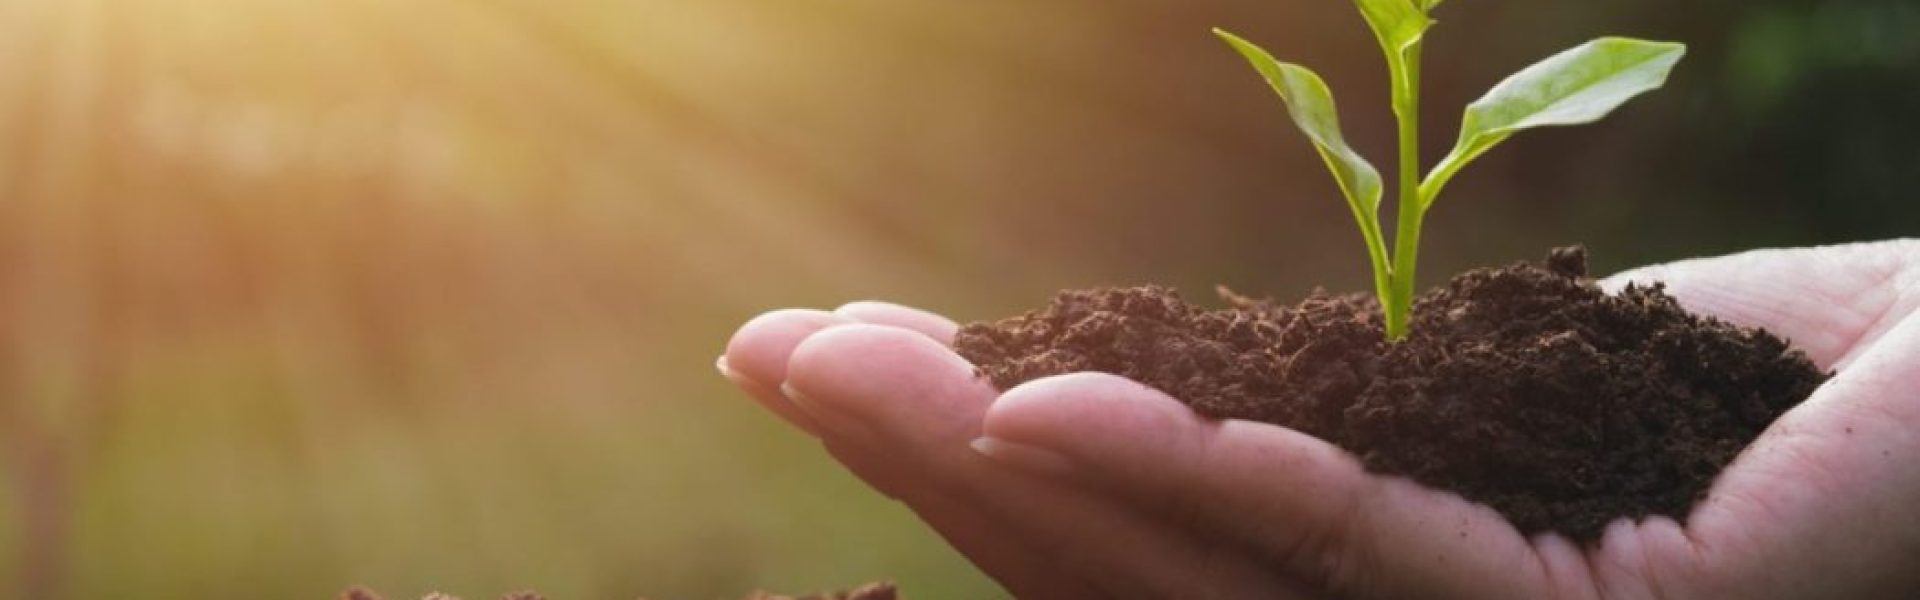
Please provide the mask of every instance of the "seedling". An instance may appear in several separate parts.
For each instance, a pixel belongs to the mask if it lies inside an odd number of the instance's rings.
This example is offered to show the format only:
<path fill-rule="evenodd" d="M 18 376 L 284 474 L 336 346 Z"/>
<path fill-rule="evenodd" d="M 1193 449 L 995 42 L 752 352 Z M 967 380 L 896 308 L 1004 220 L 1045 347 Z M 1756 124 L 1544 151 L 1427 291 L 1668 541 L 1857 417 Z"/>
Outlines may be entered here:
<path fill-rule="evenodd" d="M 1597 121 L 1631 98 L 1660 87 L 1685 52 L 1684 44 L 1605 36 L 1549 57 L 1508 77 L 1467 108 L 1458 141 L 1452 151 L 1421 179 L 1418 147 L 1419 93 L 1424 34 L 1435 22 L 1428 16 L 1443 0 L 1354 0 L 1384 52 L 1391 81 L 1392 107 L 1397 119 L 1399 156 L 1398 215 L 1393 251 L 1389 256 L 1378 215 L 1385 187 L 1379 172 L 1344 141 L 1331 91 L 1318 75 L 1303 66 L 1281 62 L 1263 49 L 1222 29 L 1214 32 L 1246 58 L 1282 98 L 1295 125 L 1306 134 L 1326 162 L 1353 211 L 1368 250 L 1389 342 L 1406 337 L 1413 299 L 1420 231 L 1424 216 L 1444 187 L 1461 169 L 1515 133 L 1531 128 L 1585 124 Z"/>

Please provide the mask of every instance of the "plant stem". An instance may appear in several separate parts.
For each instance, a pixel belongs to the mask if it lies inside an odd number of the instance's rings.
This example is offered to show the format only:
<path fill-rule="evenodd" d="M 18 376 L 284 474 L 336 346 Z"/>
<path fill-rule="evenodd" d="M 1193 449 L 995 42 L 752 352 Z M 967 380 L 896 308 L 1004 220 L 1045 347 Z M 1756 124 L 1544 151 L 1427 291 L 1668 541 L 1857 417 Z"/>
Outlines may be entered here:
<path fill-rule="evenodd" d="M 1407 335 L 1414 295 L 1418 247 L 1425 208 L 1420 187 L 1419 132 L 1419 98 L 1423 42 L 1417 42 L 1406 49 L 1400 62 L 1402 72 L 1395 79 L 1395 84 L 1404 87 L 1394 108 L 1398 123 L 1399 156 L 1398 213 L 1391 276 L 1391 288 L 1383 299 L 1387 338 L 1391 342 L 1401 341 Z"/>

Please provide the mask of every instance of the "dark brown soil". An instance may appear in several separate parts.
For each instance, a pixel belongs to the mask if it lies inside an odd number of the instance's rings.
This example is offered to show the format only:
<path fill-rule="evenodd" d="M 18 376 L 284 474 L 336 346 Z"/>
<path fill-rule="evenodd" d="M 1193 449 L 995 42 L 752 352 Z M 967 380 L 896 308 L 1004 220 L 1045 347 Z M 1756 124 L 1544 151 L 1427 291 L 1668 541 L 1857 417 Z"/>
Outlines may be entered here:
<path fill-rule="evenodd" d="M 797 596 L 787 596 L 754 591 L 742 600 L 898 600 L 897 592 L 894 586 L 888 583 L 873 583 L 846 591 L 815 595 Z M 341 600 L 382 600 L 381 596 L 363 588 L 356 587 L 348 590 L 340 596 Z M 499 600 L 544 600 L 543 596 L 533 592 L 517 592 L 501 596 Z M 459 600 L 459 598 L 439 593 L 427 595 L 423 600 Z"/>
<path fill-rule="evenodd" d="M 1689 314 L 1659 287 L 1633 287 L 1610 297 L 1587 278 L 1584 249 L 1557 249 L 1543 267 L 1526 264 L 1470 271 L 1418 299 L 1410 336 L 1402 343 L 1385 344 L 1377 304 L 1370 296 L 1315 293 L 1292 307 L 1221 292 L 1229 308 L 1205 311 L 1162 286 L 1063 291 L 1046 308 L 1000 322 L 968 324 L 957 337 L 956 349 L 1002 390 L 1035 378 L 1080 371 L 1108 371 L 1154 386 L 1210 417 L 1247 419 L 1283 425 L 1325 439 L 1356 454 L 1370 471 L 1407 477 L 1494 507 L 1526 534 L 1554 530 L 1588 543 L 1614 518 L 1665 515 L 1682 519 L 1723 467 L 1779 415 L 1798 403 L 1826 378 L 1805 356 L 1771 334 Z"/>

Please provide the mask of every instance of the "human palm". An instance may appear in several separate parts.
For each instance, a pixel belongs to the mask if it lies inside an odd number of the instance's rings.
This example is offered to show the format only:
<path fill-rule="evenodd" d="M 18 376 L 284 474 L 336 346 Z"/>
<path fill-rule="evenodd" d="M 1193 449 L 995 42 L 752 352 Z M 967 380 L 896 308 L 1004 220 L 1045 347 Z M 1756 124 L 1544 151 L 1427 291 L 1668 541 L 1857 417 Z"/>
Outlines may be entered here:
<path fill-rule="evenodd" d="M 721 369 L 760 403 L 821 440 L 832 455 L 880 491 L 900 500 L 1009 591 L 1022 598 L 1905 598 L 1920 586 L 1920 429 L 1920 240 L 1759 252 L 1635 270 L 1605 282 L 1662 281 L 1689 309 L 1780 333 L 1835 376 L 1801 405 L 1783 416 L 1729 466 L 1683 525 L 1668 517 L 1615 521 L 1596 546 L 1583 547 L 1557 535 L 1523 536 L 1493 510 L 1406 480 L 1369 474 L 1345 451 L 1289 429 L 1255 422 L 1205 420 L 1158 391 L 1110 374 L 1080 373 L 1035 380 L 1000 394 L 947 346 L 957 326 L 943 317 L 894 305 L 856 302 L 831 312 L 790 309 L 768 313 L 742 326 L 722 358 Z"/>

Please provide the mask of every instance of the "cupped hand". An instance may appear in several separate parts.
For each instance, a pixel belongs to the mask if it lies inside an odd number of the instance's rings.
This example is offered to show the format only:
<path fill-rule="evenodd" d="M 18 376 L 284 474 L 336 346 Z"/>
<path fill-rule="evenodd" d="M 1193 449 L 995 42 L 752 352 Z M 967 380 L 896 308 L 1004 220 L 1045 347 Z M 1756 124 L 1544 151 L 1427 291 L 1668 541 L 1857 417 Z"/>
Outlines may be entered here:
<path fill-rule="evenodd" d="M 1201 419 L 1173 398 L 1115 375 L 1082 373 L 1039 379 L 999 394 L 947 346 L 957 326 L 941 316 L 893 305 L 862 302 L 827 311 L 783 310 L 760 316 L 739 329 L 721 362 L 721 371 L 771 411 L 818 438 L 832 455 L 875 488 L 903 502 L 978 566 L 1021 598 L 1460 598 L 1465 599 L 1906 598 L 1920 589 L 1920 279 L 1920 240 L 1767 251 L 1639 269 L 1608 279 L 1607 286 L 1659 281 L 1692 310 L 1779 333 L 1836 375 L 1801 405 L 1783 416 L 1729 466 L 1683 524 L 1664 517 L 1612 523 L 1597 546 L 1582 547 L 1556 535 L 1523 536 L 1493 510 L 1402 479 L 1367 474 L 1351 455 L 1316 438 L 1268 424 Z"/>

